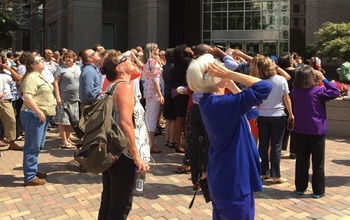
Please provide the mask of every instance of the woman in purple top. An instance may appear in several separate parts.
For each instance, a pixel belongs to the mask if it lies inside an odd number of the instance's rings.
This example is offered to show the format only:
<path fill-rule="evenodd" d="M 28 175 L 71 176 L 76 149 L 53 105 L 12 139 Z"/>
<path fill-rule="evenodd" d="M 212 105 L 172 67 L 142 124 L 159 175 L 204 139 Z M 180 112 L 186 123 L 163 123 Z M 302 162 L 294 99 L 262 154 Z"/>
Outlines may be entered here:
<path fill-rule="evenodd" d="M 325 193 L 325 174 L 324 169 L 325 147 L 325 137 L 327 126 L 327 122 L 325 102 L 340 96 L 340 94 L 336 86 L 336 84 L 327 80 L 320 71 L 315 70 L 309 66 L 304 67 L 300 67 L 296 69 L 296 77 L 294 82 L 292 95 L 293 99 L 293 110 L 295 118 L 294 133 L 293 137 L 296 145 L 296 164 L 295 179 L 296 193 L 299 195 L 303 195 L 308 186 L 310 159 L 310 155 L 312 155 L 312 182 L 313 198 L 321 198 Z M 323 82 L 325 86 L 319 86 L 319 81 Z"/>

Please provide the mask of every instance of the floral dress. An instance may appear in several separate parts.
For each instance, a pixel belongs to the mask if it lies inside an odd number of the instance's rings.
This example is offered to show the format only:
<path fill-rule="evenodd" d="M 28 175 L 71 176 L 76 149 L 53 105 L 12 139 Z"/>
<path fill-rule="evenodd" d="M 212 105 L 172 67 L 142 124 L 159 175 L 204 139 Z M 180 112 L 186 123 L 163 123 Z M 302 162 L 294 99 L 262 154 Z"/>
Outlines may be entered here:
<path fill-rule="evenodd" d="M 158 101 L 159 98 L 157 94 L 156 89 L 154 85 L 155 80 L 156 81 L 160 84 L 161 90 L 164 88 L 164 81 L 162 75 L 162 68 L 156 59 L 150 58 L 144 66 L 142 74 L 143 88 L 143 97 L 147 99 L 148 98 L 152 98 L 150 97 L 156 96 Z"/>
<path fill-rule="evenodd" d="M 137 96 L 134 96 L 134 102 L 135 102 L 133 114 L 133 119 L 135 128 L 134 129 L 135 133 L 136 145 L 140 156 L 145 162 L 149 162 L 150 160 L 150 149 L 148 131 L 145 122 L 145 111 Z M 118 111 L 114 108 L 113 115 L 113 119 L 114 119 L 116 123 L 120 124 L 119 119 L 119 115 Z M 123 154 L 132 159 L 133 158 L 130 152 L 129 153 L 129 148 L 125 148 L 123 152 Z"/>

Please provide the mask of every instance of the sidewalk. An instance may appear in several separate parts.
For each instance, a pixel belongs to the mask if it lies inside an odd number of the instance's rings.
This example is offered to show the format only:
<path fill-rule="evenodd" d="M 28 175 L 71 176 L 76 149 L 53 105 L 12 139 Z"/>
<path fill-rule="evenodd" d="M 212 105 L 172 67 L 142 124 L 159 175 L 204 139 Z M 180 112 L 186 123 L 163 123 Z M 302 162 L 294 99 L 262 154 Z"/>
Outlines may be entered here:
<path fill-rule="evenodd" d="M 22 156 L 22 151 L 3 151 L 0 160 L 0 220 L 41 219 L 97 219 L 101 191 L 102 189 L 101 176 L 79 173 L 72 157 L 74 150 L 63 150 L 59 148 L 60 141 L 57 136 L 57 130 L 48 132 L 46 146 L 39 156 L 39 170 L 50 173 L 44 186 L 28 187 L 23 187 Z M 288 178 L 288 182 L 277 185 L 268 181 L 264 182 L 264 191 L 256 194 L 256 219 L 328 219 L 350 219 L 350 139 L 345 140 L 337 139 L 326 139 L 326 196 L 320 199 L 312 199 L 310 190 L 303 196 L 296 196 L 294 192 L 294 170 L 295 160 L 287 159 L 289 155 L 286 151 L 281 163 L 282 176 Z M 135 197 L 132 211 L 128 218 L 132 220 L 158 220 L 173 219 L 190 220 L 211 219 L 211 203 L 205 203 L 201 193 L 198 193 L 193 208 L 188 209 L 193 193 L 189 174 L 175 175 L 172 171 L 182 162 L 182 155 L 175 153 L 173 149 L 164 147 L 164 135 L 156 136 L 156 145 L 162 149 L 163 153 L 154 156 L 156 163 L 152 165 L 152 172 L 148 174 L 144 198 Z"/>

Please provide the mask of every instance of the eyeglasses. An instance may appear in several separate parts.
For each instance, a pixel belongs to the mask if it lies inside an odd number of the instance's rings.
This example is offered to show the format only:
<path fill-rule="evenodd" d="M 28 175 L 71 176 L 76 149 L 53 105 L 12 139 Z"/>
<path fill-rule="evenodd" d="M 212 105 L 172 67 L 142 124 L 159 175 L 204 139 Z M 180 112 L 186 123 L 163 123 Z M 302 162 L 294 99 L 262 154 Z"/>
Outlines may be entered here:
<path fill-rule="evenodd" d="M 124 56 L 122 58 L 115 62 L 116 61 L 112 60 L 115 65 L 117 66 L 122 63 L 126 61 L 128 59 L 126 58 L 128 57 Z"/>
<path fill-rule="evenodd" d="M 40 60 L 36 60 L 35 59 L 34 64 L 44 63 L 44 59 L 42 58 Z"/>
<path fill-rule="evenodd" d="M 114 69 L 120 64 L 126 61 L 127 59 L 126 55 L 125 57 L 124 55 L 122 58 L 117 61 L 114 61 L 112 58 L 111 60 L 115 65 Z M 104 67 L 103 66 L 100 70 L 102 75 L 106 75 L 107 71 L 108 72 L 106 68 Z"/>
<path fill-rule="evenodd" d="M 92 53 L 88 56 L 89 58 L 95 55 L 97 53 L 95 52 Z"/>

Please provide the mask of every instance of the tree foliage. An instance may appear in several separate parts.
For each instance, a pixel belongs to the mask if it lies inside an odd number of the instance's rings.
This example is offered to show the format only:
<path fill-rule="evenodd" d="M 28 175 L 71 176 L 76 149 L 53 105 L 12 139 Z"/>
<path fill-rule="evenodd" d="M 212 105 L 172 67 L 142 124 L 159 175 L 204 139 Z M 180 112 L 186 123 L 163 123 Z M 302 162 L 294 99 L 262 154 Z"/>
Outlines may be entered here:
<path fill-rule="evenodd" d="M 11 31 L 16 30 L 17 26 L 14 15 L 10 9 L 11 3 L 11 1 L 2 0 L 0 4 L 0 51 L 4 49 L 7 49 L 11 47 L 12 41 L 12 36 Z"/>
<path fill-rule="evenodd" d="M 323 57 L 327 57 L 333 59 L 340 57 L 345 57 L 350 58 L 350 23 L 335 23 L 327 22 L 322 25 L 322 27 L 315 33 L 316 37 L 316 41 L 313 45 L 314 49 L 320 52 Z"/>

